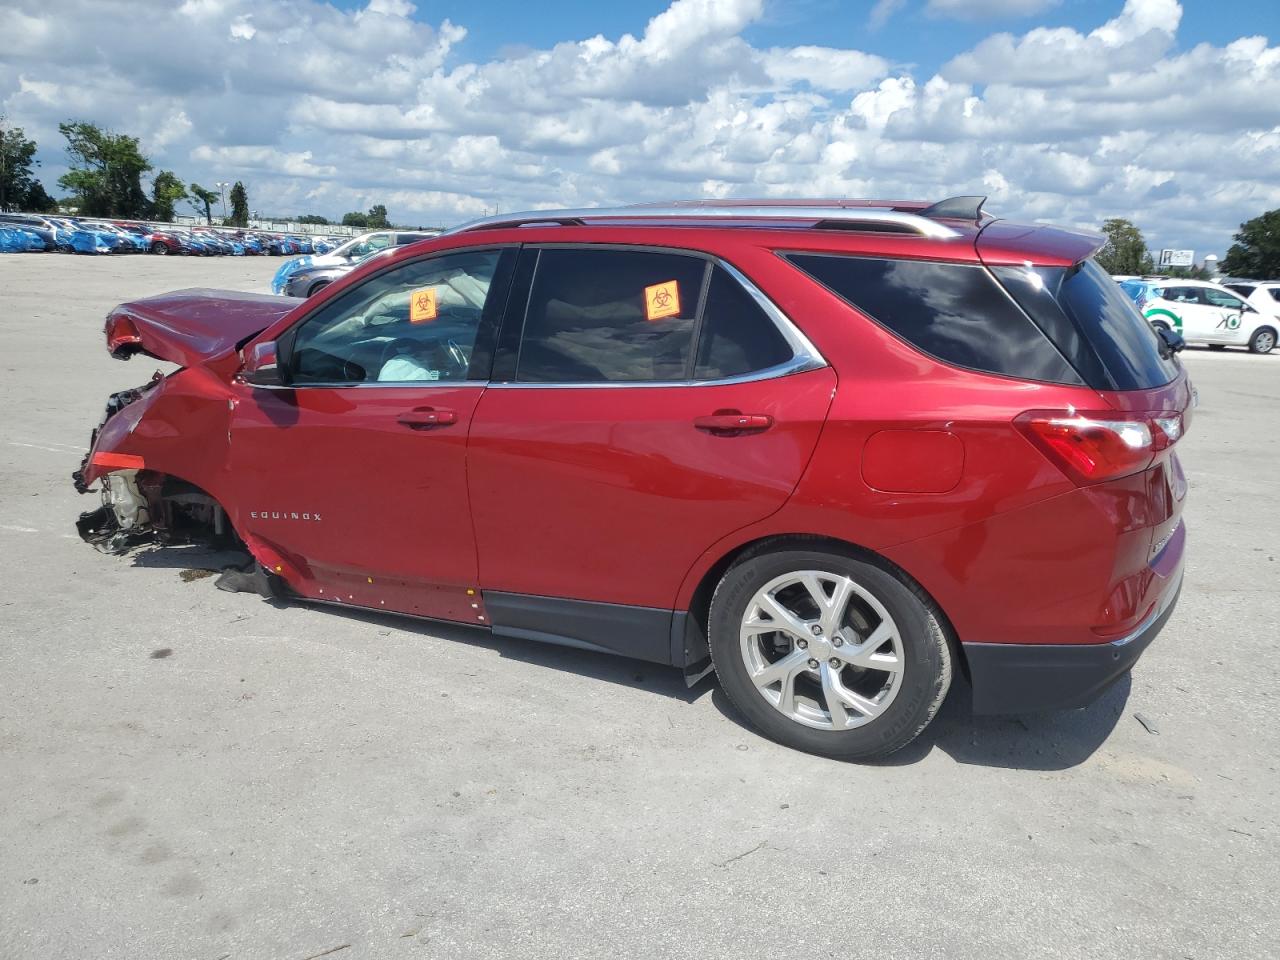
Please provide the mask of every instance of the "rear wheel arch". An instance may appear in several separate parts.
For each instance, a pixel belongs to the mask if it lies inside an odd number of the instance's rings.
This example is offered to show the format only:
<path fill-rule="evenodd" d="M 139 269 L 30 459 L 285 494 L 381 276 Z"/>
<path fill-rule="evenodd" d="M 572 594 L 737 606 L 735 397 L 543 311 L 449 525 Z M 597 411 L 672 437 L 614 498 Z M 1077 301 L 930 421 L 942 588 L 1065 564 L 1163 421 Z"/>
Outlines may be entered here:
<path fill-rule="evenodd" d="M 817 534 L 787 533 L 768 535 L 740 544 L 727 552 L 707 569 L 694 588 L 687 608 L 689 617 L 703 638 L 708 637 L 710 606 L 716 590 L 726 573 L 737 565 L 764 554 L 793 550 L 825 551 L 852 558 L 875 566 L 896 577 L 930 609 L 940 625 L 951 651 L 952 658 L 967 679 L 969 674 L 968 667 L 957 633 L 946 612 L 918 580 L 902 567 L 875 551 L 850 541 Z"/>
<path fill-rule="evenodd" d="M 1248 342 L 1248 346 L 1251 352 L 1260 353 L 1269 353 L 1275 348 L 1278 336 L 1276 325 L 1265 324 L 1256 328 L 1251 334 Z M 1269 334 L 1270 338 L 1266 343 L 1265 350 L 1260 344 L 1260 338 L 1261 334 Z"/>

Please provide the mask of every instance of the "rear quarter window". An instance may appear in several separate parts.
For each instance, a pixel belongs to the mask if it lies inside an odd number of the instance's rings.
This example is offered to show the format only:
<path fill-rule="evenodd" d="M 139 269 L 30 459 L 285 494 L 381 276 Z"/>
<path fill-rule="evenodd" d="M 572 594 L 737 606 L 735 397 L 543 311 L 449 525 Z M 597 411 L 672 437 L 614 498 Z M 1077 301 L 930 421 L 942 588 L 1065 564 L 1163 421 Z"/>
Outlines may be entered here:
<path fill-rule="evenodd" d="M 981 265 L 831 255 L 794 253 L 785 255 L 790 262 L 864 314 L 924 352 L 940 360 L 965 368 L 1022 379 L 1078 385 L 1084 381 L 1055 346 Z"/>
<path fill-rule="evenodd" d="M 1174 355 L 1161 349 L 1161 340 L 1133 303 L 1092 259 L 1069 268 L 1031 267 L 1024 268 L 996 267 L 992 272 L 1043 330 L 1069 330 L 1082 341 L 1080 352 L 1072 355 L 1078 369 L 1084 372 L 1087 384 L 1097 389 L 1126 390 L 1150 389 L 1171 382 L 1181 369 Z M 1162 295 L 1170 300 L 1173 289 L 1165 289 Z M 1152 293 L 1159 297 L 1161 290 L 1152 287 Z"/>

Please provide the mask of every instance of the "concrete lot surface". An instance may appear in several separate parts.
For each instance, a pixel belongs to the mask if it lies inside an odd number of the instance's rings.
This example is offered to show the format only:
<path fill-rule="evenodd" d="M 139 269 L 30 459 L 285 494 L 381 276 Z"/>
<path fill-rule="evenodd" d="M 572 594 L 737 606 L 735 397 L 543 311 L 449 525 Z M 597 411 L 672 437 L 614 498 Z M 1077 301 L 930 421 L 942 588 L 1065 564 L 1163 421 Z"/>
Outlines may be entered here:
<path fill-rule="evenodd" d="M 217 561 L 194 550 L 144 550 L 123 558 L 99 554 L 76 538 L 73 521 L 96 500 L 76 495 L 69 481 L 109 392 L 144 382 L 157 364 L 108 358 L 100 329 L 105 312 L 120 300 L 192 285 L 263 291 L 279 259 L 93 258 L 28 255 L 0 257 L 3 416 L 0 427 L 0 958 L 306 959 L 311 958 L 552 958 L 685 957 L 1263 958 L 1280 955 L 1278 588 L 1280 581 L 1280 357 L 1186 351 L 1202 402 L 1181 454 L 1191 481 L 1189 565 L 1181 608 L 1131 677 L 1088 711 L 1017 718 L 971 719 L 960 686 L 922 740 L 883 765 L 843 765 L 777 747 L 744 728 L 709 681 L 689 692 L 675 670 L 455 629 L 267 602 L 190 573 Z"/>

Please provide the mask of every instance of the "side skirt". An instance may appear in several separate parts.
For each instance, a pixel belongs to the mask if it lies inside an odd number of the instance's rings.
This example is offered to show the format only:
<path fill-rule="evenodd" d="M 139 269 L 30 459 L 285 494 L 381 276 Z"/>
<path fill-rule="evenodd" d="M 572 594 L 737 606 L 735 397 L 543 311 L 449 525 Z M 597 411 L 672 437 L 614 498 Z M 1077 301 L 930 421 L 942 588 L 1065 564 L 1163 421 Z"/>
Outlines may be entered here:
<path fill-rule="evenodd" d="M 589 601 L 498 592 L 484 590 L 483 597 L 492 632 L 496 635 L 541 641 L 629 657 L 672 666 L 672 634 L 673 612 L 669 610 Z"/>

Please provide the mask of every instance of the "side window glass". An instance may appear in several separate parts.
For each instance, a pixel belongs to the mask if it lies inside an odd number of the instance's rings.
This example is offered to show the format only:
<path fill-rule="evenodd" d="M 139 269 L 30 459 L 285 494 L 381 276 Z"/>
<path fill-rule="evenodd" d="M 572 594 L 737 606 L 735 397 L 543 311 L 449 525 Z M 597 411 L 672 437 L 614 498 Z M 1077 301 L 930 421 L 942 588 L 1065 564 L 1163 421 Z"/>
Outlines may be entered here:
<path fill-rule="evenodd" d="M 694 328 L 708 264 L 704 259 L 676 254 L 608 249 L 541 249 L 530 293 L 517 364 L 517 382 L 574 383 L 677 381 L 690 378 Z"/>
<path fill-rule="evenodd" d="M 290 375 L 294 384 L 404 383 L 466 380 L 485 304 L 500 256 L 500 251 L 468 251 L 405 264 L 372 277 L 307 319 L 297 330 L 290 359 Z"/>
<path fill-rule="evenodd" d="M 1209 303 L 1215 306 L 1239 309 L 1243 307 L 1243 301 L 1234 296 L 1209 288 L 1203 288 L 1202 291 Z"/>
<path fill-rule="evenodd" d="M 831 255 L 790 254 L 788 260 L 855 308 L 919 349 L 943 361 L 976 370 L 1020 378 L 1066 384 L 1082 383 L 1080 376 L 1038 326 L 1004 293 L 985 269 L 972 265 Z M 1117 300 L 1128 305 L 1111 280 L 1107 280 Z"/>
<path fill-rule="evenodd" d="M 702 318 L 695 372 L 695 379 L 720 379 L 744 375 L 784 363 L 794 356 L 792 349 L 774 323 L 752 296 L 722 267 L 717 266 L 713 272 Z"/>

